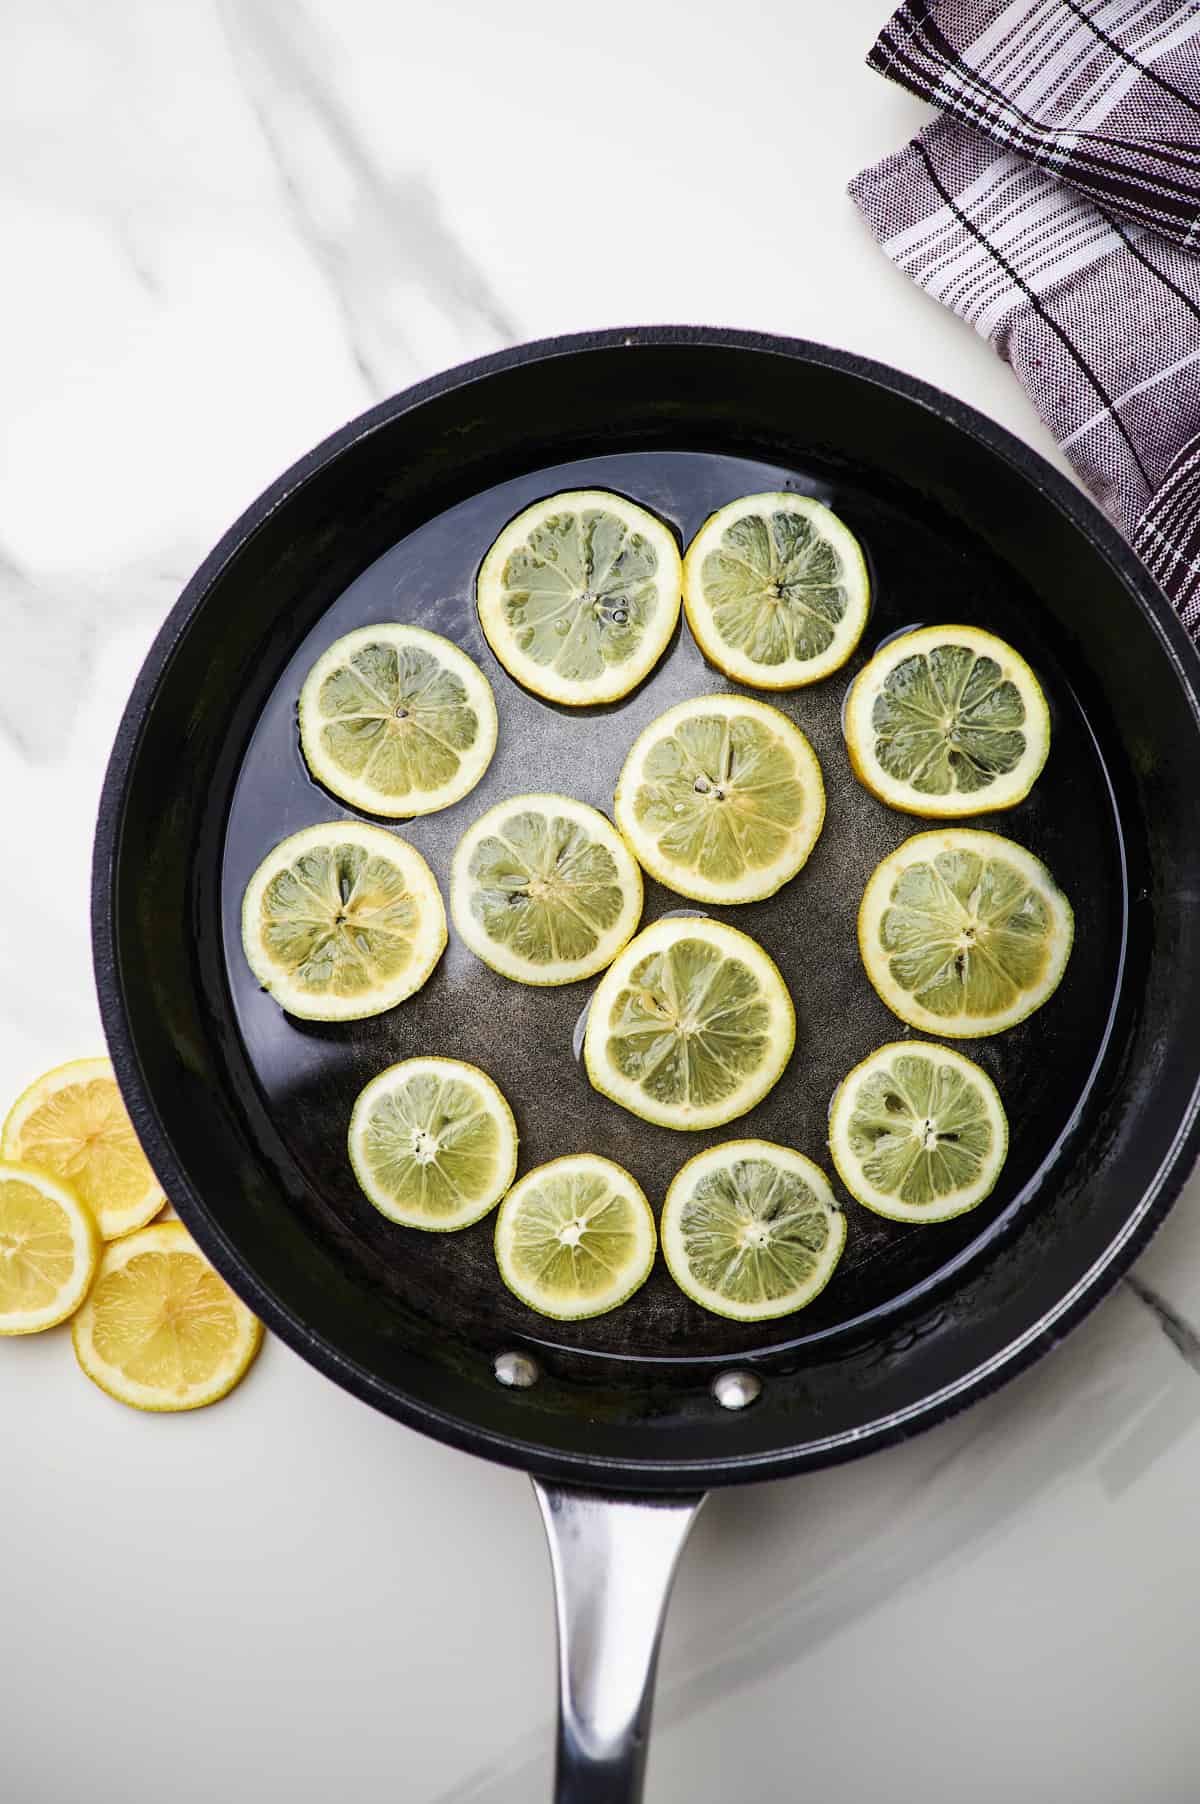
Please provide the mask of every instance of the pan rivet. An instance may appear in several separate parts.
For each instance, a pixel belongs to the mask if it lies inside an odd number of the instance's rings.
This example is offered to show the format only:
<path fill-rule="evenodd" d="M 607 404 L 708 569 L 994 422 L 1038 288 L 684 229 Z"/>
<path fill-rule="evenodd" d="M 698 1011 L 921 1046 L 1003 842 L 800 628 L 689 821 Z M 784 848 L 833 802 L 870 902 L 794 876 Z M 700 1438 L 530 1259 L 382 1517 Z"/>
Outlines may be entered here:
<path fill-rule="evenodd" d="M 512 1388 L 529 1388 L 537 1382 L 541 1374 L 537 1362 L 527 1354 L 515 1351 L 507 1351 L 497 1355 L 494 1361 L 494 1373 L 499 1383 Z"/>
<path fill-rule="evenodd" d="M 741 1410 L 754 1403 L 762 1392 L 762 1382 L 753 1372 L 742 1370 L 732 1370 L 718 1374 L 711 1386 L 713 1396 L 720 1406 L 729 1410 Z"/>

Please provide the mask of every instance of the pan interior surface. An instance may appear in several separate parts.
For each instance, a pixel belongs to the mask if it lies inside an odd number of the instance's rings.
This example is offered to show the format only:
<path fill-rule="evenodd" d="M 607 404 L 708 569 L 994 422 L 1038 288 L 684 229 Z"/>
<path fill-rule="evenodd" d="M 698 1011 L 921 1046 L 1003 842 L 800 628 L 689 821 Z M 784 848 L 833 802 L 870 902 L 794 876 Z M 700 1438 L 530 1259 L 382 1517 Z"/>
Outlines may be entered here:
<path fill-rule="evenodd" d="M 982 1249 L 1053 1180 L 1065 1133 L 1088 1099 L 1118 998 L 1127 919 L 1122 831 L 1101 749 L 1031 601 L 985 553 L 935 519 L 819 471 L 687 452 L 644 452 L 574 461 L 498 484 L 423 523 L 354 580 L 299 643 L 274 684 L 245 752 L 229 816 L 222 880 L 225 958 L 238 1026 L 264 1103 L 304 1184 L 300 1193 L 314 1233 L 335 1235 L 368 1284 L 483 1344 L 497 1335 L 618 1360 L 724 1360 L 768 1345 L 797 1347 L 852 1326 L 860 1330 L 917 1298 Z M 647 722 L 679 700 L 737 688 L 705 663 L 684 624 L 644 685 L 621 703 L 584 713 L 538 700 L 510 679 L 482 639 L 471 596 L 478 563 L 504 524 L 529 503 L 562 489 L 610 489 L 647 505 L 686 543 L 713 510 L 751 491 L 793 489 L 826 500 L 861 538 L 871 563 L 875 603 L 865 639 L 847 668 L 803 690 L 763 696 L 806 731 L 821 762 L 829 800 L 824 831 L 804 870 L 767 902 L 708 910 L 758 938 L 780 965 L 797 1006 L 797 1045 L 785 1075 L 759 1107 L 724 1128 L 688 1135 L 645 1123 L 591 1089 L 573 1045 L 593 984 L 540 989 L 510 981 L 477 961 L 456 935 L 430 981 L 407 1003 L 367 1021 L 324 1026 L 290 1018 L 257 986 L 240 949 L 239 913 L 243 888 L 262 856 L 287 833 L 349 812 L 310 779 L 299 747 L 295 700 L 310 665 L 345 631 L 397 619 L 447 635 L 479 662 L 495 689 L 500 719 L 499 749 L 481 784 L 458 805 L 399 826 L 447 888 L 457 838 L 491 804 L 521 792 L 561 791 L 609 812 L 624 754 Z M 852 778 L 839 720 L 846 685 L 880 640 L 910 625 L 944 621 L 983 625 L 1014 642 L 1038 672 L 1053 709 L 1053 755 L 1027 802 L 1012 811 L 972 822 L 1015 837 L 1047 862 L 1077 909 L 1076 945 L 1062 988 L 1043 1010 L 1006 1034 L 963 1046 L 995 1079 L 1013 1127 L 1010 1155 L 997 1191 L 980 1210 L 925 1230 L 882 1220 L 846 1196 L 847 1252 L 826 1291 L 794 1317 L 756 1327 L 712 1316 L 682 1295 L 660 1259 L 648 1284 L 618 1311 L 590 1321 L 556 1324 L 535 1316 L 500 1284 L 492 1249 L 492 1217 L 451 1236 L 432 1236 L 384 1221 L 357 1189 L 344 1148 L 354 1096 L 385 1065 L 421 1052 L 480 1064 L 510 1099 L 519 1126 L 522 1170 L 567 1153 L 600 1150 L 631 1170 L 657 1209 L 677 1168 L 697 1150 L 746 1135 L 792 1145 L 829 1169 L 825 1118 L 838 1081 L 877 1046 L 906 1032 L 874 994 L 860 962 L 854 929 L 858 904 L 874 864 L 925 823 L 886 809 Z M 648 879 L 644 920 L 697 907 Z"/>
<path fill-rule="evenodd" d="M 1200 729 L 1194 654 L 1128 551 L 1066 484 L 997 427 L 907 378 L 821 347 L 691 328 L 663 328 L 522 348 L 436 380 L 344 429 L 251 508 L 190 584 L 139 678 L 113 754 L 97 835 L 94 910 L 98 984 L 113 1056 L 137 1129 L 168 1192 L 208 1253 L 264 1319 L 321 1369 L 361 1397 L 449 1442 L 549 1475 L 617 1488 L 668 1491 L 793 1471 L 870 1450 L 950 1412 L 1050 1346 L 1110 1283 L 1167 1208 L 1200 1139 L 1200 796 L 1194 781 Z M 310 779 L 300 751 L 295 705 L 306 672 L 337 636 L 373 622 L 407 621 L 450 637 L 482 666 L 497 696 L 500 741 L 484 781 L 459 804 L 395 829 L 425 855 L 445 893 L 453 846 L 478 813 L 517 792 L 556 790 L 608 811 L 624 754 L 647 722 L 680 700 L 734 688 L 702 659 L 684 623 L 643 685 L 617 705 L 577 712 L 537 699 L 508 678 L 482 639 L 472 602 L 476 571 L 493 538 L 522 507 L 564 488 L 607 488 L 652 509 L 685 544 L 712 511 L 740 495 L 778 487 L 819 497 L 863 542 L 874 599 L 862 645 L 842 672 L 808 689 L 763 696 L 805 730 L 821 762 L 829 803 L 824 829 L 805 868 L 770 901 L 704 911 L 750 932 L 780 964 L 797 1008 L 797 1046 L 779 1084 L 754 1111 L 716 1131 L 686 1135 L 644 1124 L 592 1090 L 573 1048 L 592 984 L 530 990 L 485 968 L 455 935 L 426 987 L 395 1010 L 358 1023 L 322 1024 L 291 1019 L 255 984 L 239 943 L 241 893 L 263 854 L 290 832 L 355 814 Z M 566 1325 L 535 1316 L 505 1290 L 493 1261 L 490 1219 L 454 1235 L 428 1235 L 387 1222 L 358 1191 L 345 1150 L 357 1092 L 384 1066 L 416 1053 L 466 1059 L 487 1069 L 513 1104 L 523 1170 L 562 1153 L 595 1150 L 628 1166 L 657 1210 L 683 1161 L 720 1140 L 753 1135 L 795 1147 L 829 1171 L 826 1110 L 838 1081 L 876 1046 L 908 1034 L 871 990 L 856 949 L 856 907 L 874 865 L 924 823 L 886 809 L 851 777 L 839 719 L 845 690 L 874 647 L 905 626 L 976 623 L 1012 642 L 1038 674 L 1053 716 L 1051 757 L 1029 797 L 1011 812 L 971 818 L 1040 856 L 1074 904 L 1076 941 L 1063 983 L 1043 1009 L 1001 1036 L 956 1044 L 995 1080 L 1010 1119 L 1010 1153 L 997 1188 L 975 1212 L 917 1228 L 872 1216 L 843 1192 L 848 1246 L 828 1287 L 802 1312 L 756 1328 L 707 1314 L 676 1290 L 660 1259 L 648 1284 L 612 1315 Z M 731 1414 L 715 1402 L 711 1381 L 732 1364 L 753 1366 L 764 1386 L 753 1407 Z M 496 1382 L 496 1355 L 525 1350 L 541 1372 L 529 1390 Z M 694 906 L 647 879 L 644 921 Z"/>

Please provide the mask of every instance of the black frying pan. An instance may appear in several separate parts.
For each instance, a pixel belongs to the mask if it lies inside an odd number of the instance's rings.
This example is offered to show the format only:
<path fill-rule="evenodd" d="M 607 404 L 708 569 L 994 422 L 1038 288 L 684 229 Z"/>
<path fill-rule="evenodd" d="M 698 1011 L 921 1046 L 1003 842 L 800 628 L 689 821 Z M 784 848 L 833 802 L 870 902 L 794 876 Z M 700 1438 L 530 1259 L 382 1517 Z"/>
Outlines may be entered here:
<path fill-rule="evenodd" d="M 1113 1283 L 1165 1214 L 1200 1145 L 1200 665 L 1152 582 L 1097 512 L 1026 447 L 961 404 L 883 367 L 812 345 L 729 332 L 673 328 L 599 334 L 519 348 L 427 382 L 353 422 L 298 464 L 240 519 L 188 586 L 145 663 L 119 732 L 102 799 L 95 854 L 94 941 L 101 1002 L 117 1074 L 144 1145 L 181 1215 L 236 1290 L 299 1352 L 358 1396 L 448 1443 L 528 1470 L 538 1478 L 559 1587 L 564 1687 L 560 1798 L 623 1800 L 638 1796 L 660 1609 L 698 1495 L 708 1486 L 800 1472 L 900 1440 L 992 1389 L 1058 1340 Z M 806 869 L 772 901 L 722 912 L 763 940 L 790 979 L 800 1020 L 796 1054 L 776 1091 L 736 1127 L 684 1138 L 640 1123 L 591 1091 L 571 1047 L 589 985 L 535 992 L 491 974 L 456 940 L 420 995 L 375 1021 L 324 1026 L 290 1020 L 255 985 L 241 955 L 236 920 L 242 887 L 263 853 L 285 833 L 347 812 L 306 776 L 294 721 L 299 682 L 321 649 L 351 625 L 408 619 L 455 638 L 485 667 L 498 694 L 502 740 L 485 782 L 459 806 L 403 828 L 445 882 L 453 844 L 475 814 L 506 793 L 558 788 L 607 809 L 624 752 L 644 723 L 680 697 L 726 689 L 682 628 L 657 671 L 624 703 L 582 715 L 531 698 L 494 663 L 473 615 L 473 574 L 497 530 L 533 497 L 580 485 L 612 487 L 653 508 L 687 540 L 713 508 L 749 490 L 790 486 L 829 500 L 867 547 L 876 599 L 861 651 L 842 674 L 777 701 L 813 739 L 830 791 L 825 832 Z M 629 1166 L 655 1201 L 684 1157 L 736 1131 L 788 1142 L 823 1160 L 827 1099 L 847 1069 L 899 1030 L 861 972 L 852 923 L 873 864 L 919 825 L 878 805 L 850 778 L 838 720 L 846 684 L 878 641 L 906 624 L 976 621 L 1012 640 L 1038 670 L 1053 710 L 1051 761 L 1028 801 L 990 824 L 1044 857 L 1076 905 L 1077 943 L 1062 987 L 1043 1011 L 1005 1035 L 966 1048 L 997 1080 L 1014 1132 L 1000 1187 L 973 1215 L 929 1229 L 884 1223 L 848 1200 L 849 1250 L 829 1289 L 801 1314 L 755 1330 L 708 1316 L 684 1299 L 661 1268 L 625 1309 L 591 1322 L 557 1326 L 528 1313 L 497 1281 L 487 1222 L 450 1238 L 389 1225 L 358 1194 L 343 1152 L 348 1115 L 364 1080 L 417 1050 L 466 1057 L 490 1069 L 515 1105 L 525 1167 L 567 1150 L 600 1149 Z M 680 903 L 648 883 L 647 920 Z"/>

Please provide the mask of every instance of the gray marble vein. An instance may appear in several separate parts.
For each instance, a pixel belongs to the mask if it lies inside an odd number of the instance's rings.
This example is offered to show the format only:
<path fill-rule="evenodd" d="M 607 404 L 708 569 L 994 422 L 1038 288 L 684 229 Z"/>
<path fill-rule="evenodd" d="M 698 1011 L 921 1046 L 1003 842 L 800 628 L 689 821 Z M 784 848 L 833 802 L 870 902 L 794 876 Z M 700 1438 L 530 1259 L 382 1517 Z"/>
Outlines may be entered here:
<path fill-rule="evenodd" d="M 1129 1273 L 1124 1280 L 1126 1286 L 1140 1300 L 1156 1319 L 1164 1335 L 1192 1371 L 1200 1375 L 1200 1333 L 1174 1308 L 1137 1273 Z"/>
<path fill-rule="evenodd" d="M 155 302 L 164 301 L 166 288 L 152 262 L 144 239 L 148 236 L 144 227 L 140 228 L 125 208 L 114 208 L 110 217 L 112 239 L 142 292 Z"/>
<path fill-rule="evenodd" d="M 448 361 L 485 352 L 520 337 L 518 324 L 465 244 L 454 234 L 429 173 L 419 167 L 386 174 L 376 167 L 364 139 L 330 82 L 330 49 L 303 8 L 276 0 L 224 0 L 221 11 L 238 74 L 276 165 L 294 225 L 322 273 L 341 312 L 351 355 L 369 393 L 379 398 Z M 446 352 L 447 325 L 455 341 Z"/>

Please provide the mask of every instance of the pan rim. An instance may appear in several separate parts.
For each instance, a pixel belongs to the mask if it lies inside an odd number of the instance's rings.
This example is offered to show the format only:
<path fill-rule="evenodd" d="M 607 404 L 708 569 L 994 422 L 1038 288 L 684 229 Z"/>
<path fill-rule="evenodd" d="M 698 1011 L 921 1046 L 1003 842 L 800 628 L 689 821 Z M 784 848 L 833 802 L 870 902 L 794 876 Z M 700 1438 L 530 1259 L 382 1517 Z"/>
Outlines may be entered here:
<path fill-rule="evenodd" d="M 346 423 L 289 467 L 236 520 L 190 578 L 152 643 L 122 714 L 102 786 L 93 853 L 92 886 L 93 961 L 103 1026 L 118 1081 L 140 1138 L 172 1201 L 212 1263 L 274 1332 L 313 1366 L 363 1401 L 445 1443 L 547 1478 L 623 1491 L 692 1492 L 699 1485 L 749 1482 L 843 1462 L 908 1438 L 995 1390 L 1061 1340 L 1109 1292 L 1164 1219 L 1200 1152 L 1200 1079 L 1152 1182 L 1111 1243 L 1054 1307 L 993 1356 L 918 1401 L 839 1434 L 778 1449 L 706 1459 L 644 1459 L 556 1450 L 484 1427 L 400 1393 L 308 1327 L 244 1262 L 181 1171 L 140 1063 L 118 972 L 114 901 L 126 793 L 149 707 L 182 635 L 233 557 L 266 520 L 310 480 L 361 440 L 438 396 L 516 367 L 589 351 L 689 346 L 778 355 L 859 378 L 915 404 L 963 432 L 1013 469 L 1063 515 L 1113 570 L 1153 629 L 1200 732 L 1200 658 L 1171 607 L 1129 547 L 1092 502 L 1025 442 L 965 402 L 878 361 L 806 340 L 731 328 L 664 325 L 592 331 L 531 341 L 449 369 L 394 395 Z"/>

